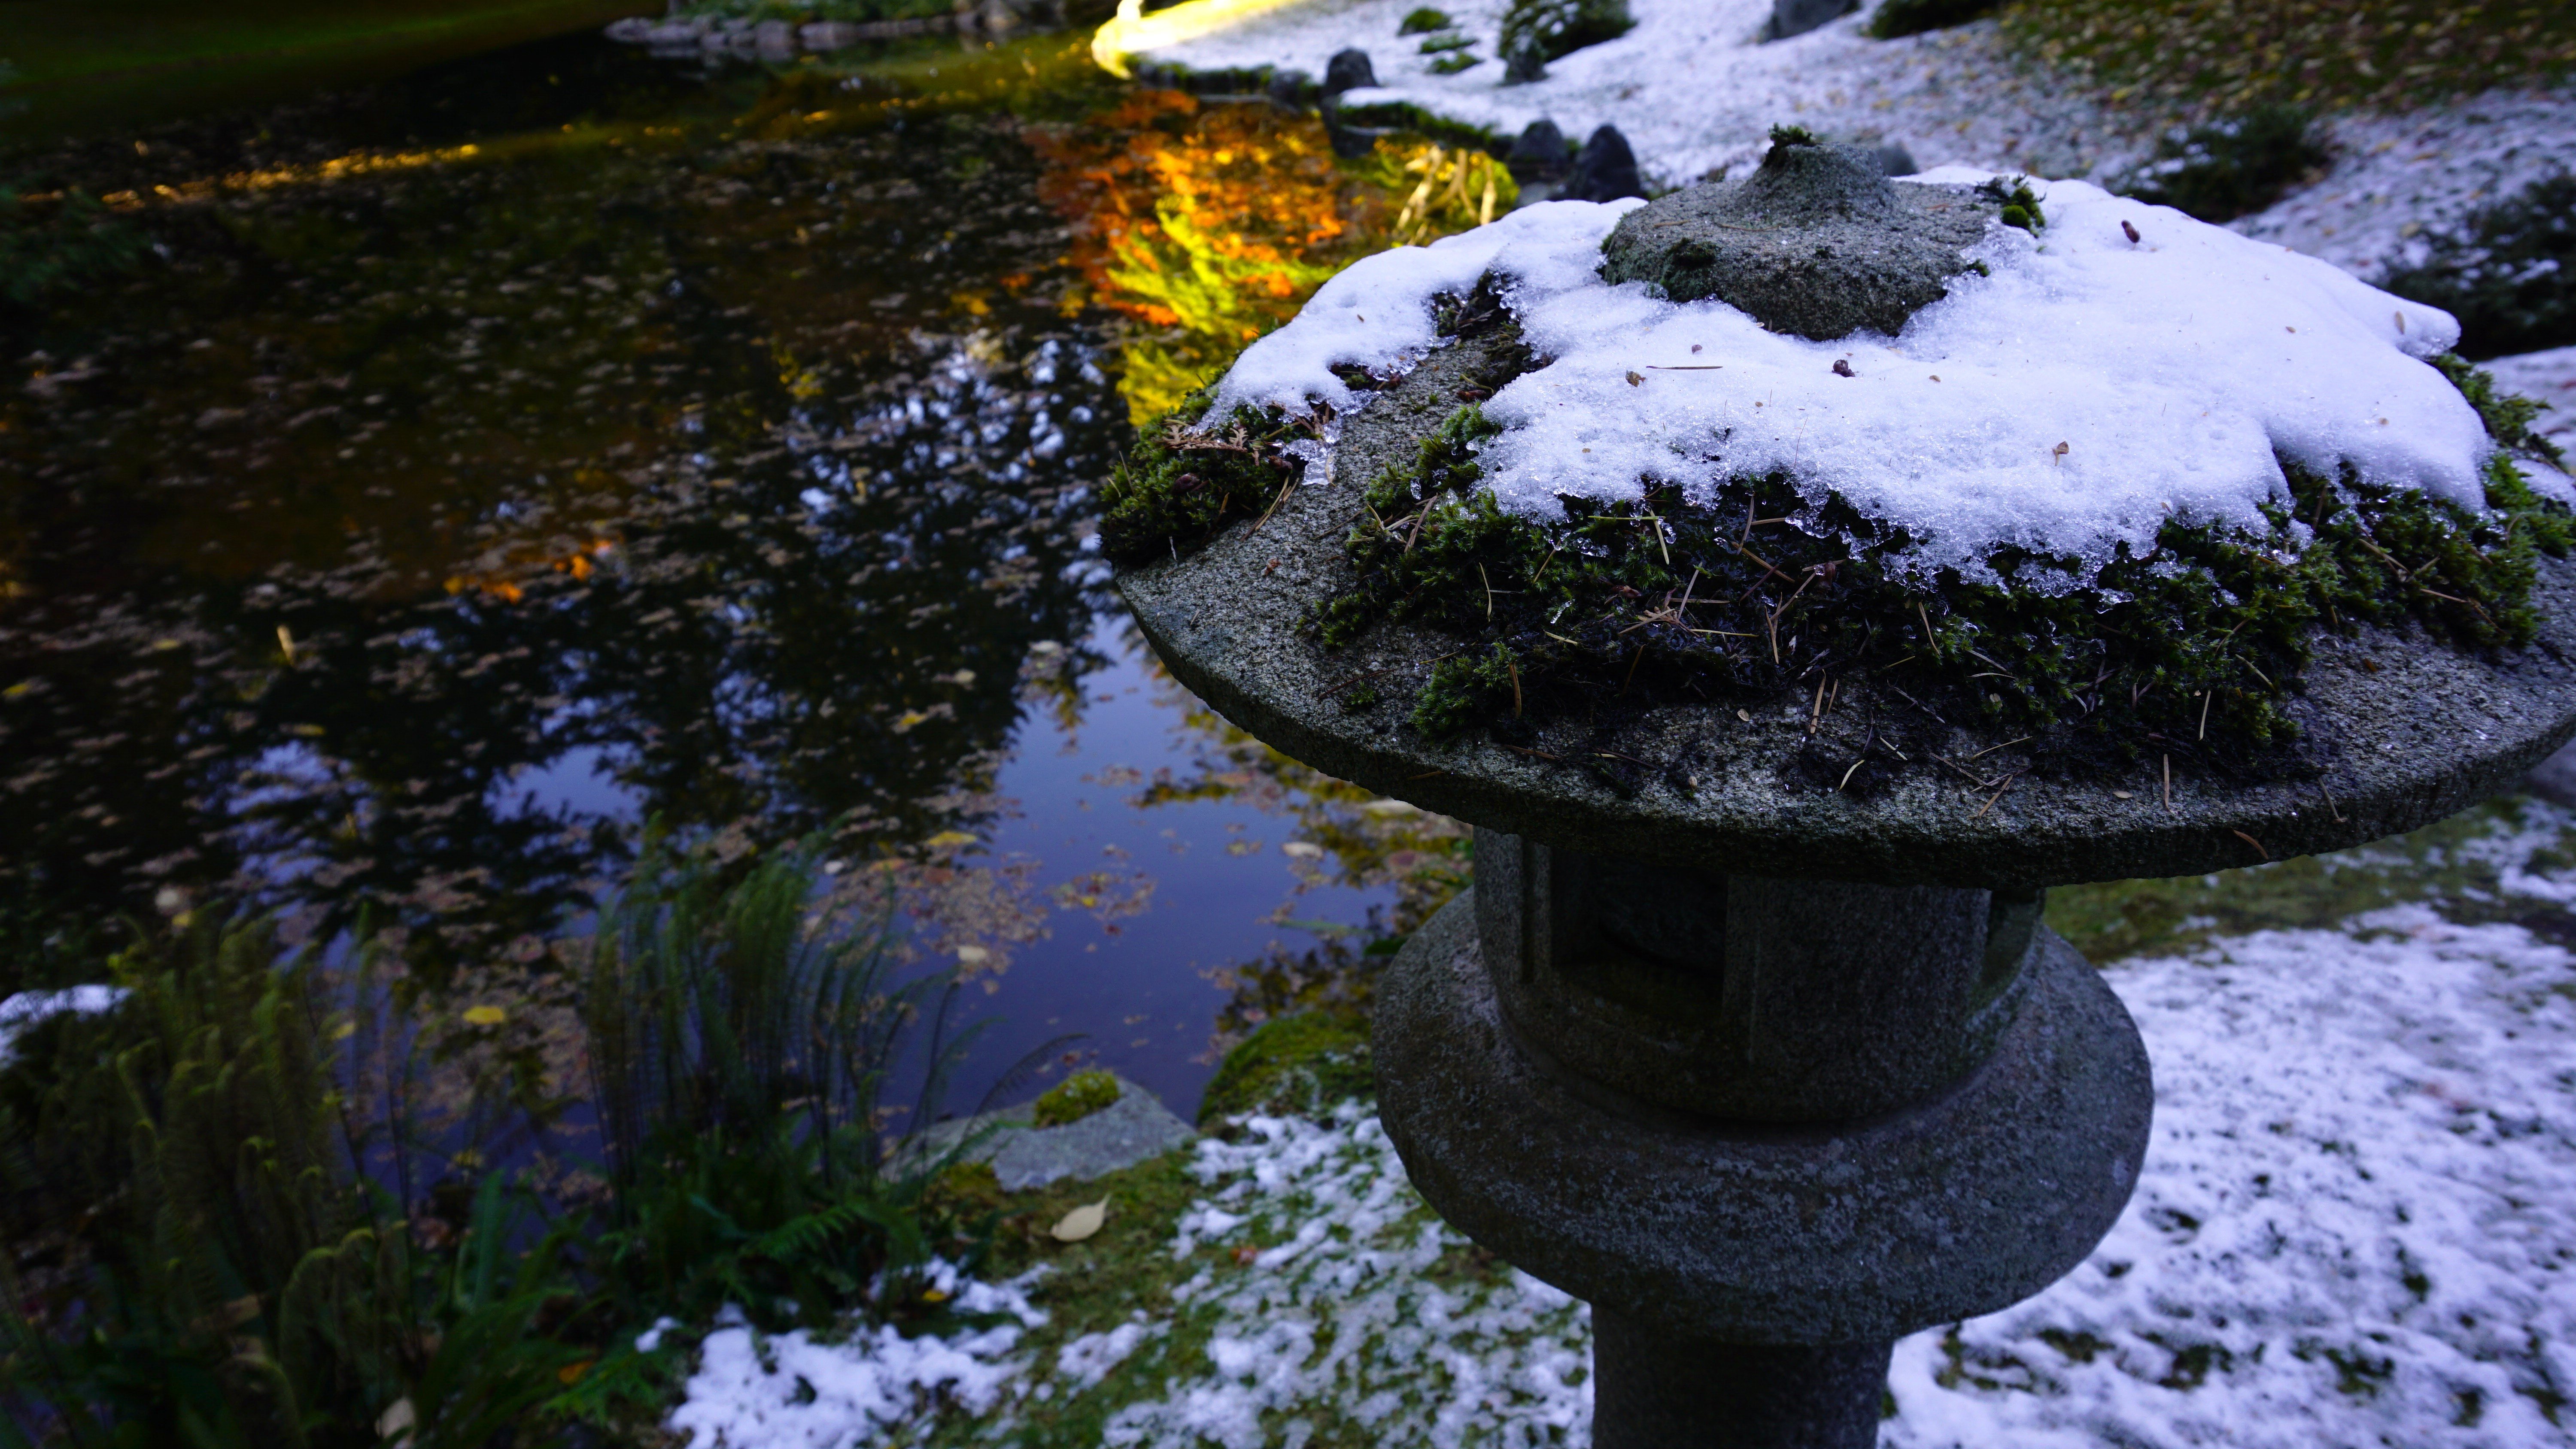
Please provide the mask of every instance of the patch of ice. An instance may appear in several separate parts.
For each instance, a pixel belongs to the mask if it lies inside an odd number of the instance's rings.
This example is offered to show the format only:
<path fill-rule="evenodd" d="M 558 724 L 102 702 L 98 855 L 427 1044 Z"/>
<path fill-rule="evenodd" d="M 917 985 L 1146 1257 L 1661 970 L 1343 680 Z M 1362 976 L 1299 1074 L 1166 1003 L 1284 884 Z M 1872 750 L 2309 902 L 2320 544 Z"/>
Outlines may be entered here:
<path fill-rule="evenodd" d="M 1826 343 L 1774 332 L 1723 301 L 1664 302 L 1638 282 L 1609 286 L 1598 278 L 1599 242 L 1634 203 L 1541 203 L 1458 237 L 1366 258 L 1326 283 L 1293 322 L 1249 346 L 1219 386 L 1217 406 L 1353 404 L 1332 366 L 1400 369 L 1437 343 L 1431 300 L 1494 270 L 1529 342 L 1553 362 L 1504 386 L 1484 408 L 1506 431 L 1484 445 L 1485 484 L 1508 510 L 1555 516 L 1560 496 L 1636 500 L 1646 477 L 1680 484 L 1703 499 L 1718 476 L 1787 472 L 1812 505 L 1832 491 L 1923 541 L 1910 566 L 1984 574 L 1982 559 L 2001 543 L 2076 554 L 2096 568 L 2121 544 L 2143 556 L 2168 517 L 2268 529 L 2259 506 L 2286 493 L 2279 457 L 2328 473 L 2349 462 L 2367 479 L 2484 508 L 2480 466 L 2491 447 L 2474 410 L 2421 357 L 2447 348 L 2459 334 L 2448 314 L 2386 295 L 2319 261 L 2071 180 L 2045 185 L 2048 226 L 2040 239 L 1996 223 L 1975 251 L 1992 275 L 1963 275 L 1892 338 L 1869 332 Z M 1984 179 L 1955 167 L 1926 174 L 1926 184 Z"/>
<path fill-rule="evenodd" d="M 131 995 L 126 988 L 103 984 L 83 984 L 57 990 L 32 990 L 16 992 L 0 1002 L 0 1066 L 6 1066 L 15 1059 L 15 1042 L 19 1036 L 48 1020 L 61 1015 L 98 1015 L 114 1009 Z"/>
<path fill-rule="evenodd" d="M 859 1327 L 843 1340 L 826 1343 L 804 1329 L 769 1337 L 738 1321 L 708 1334 L 700 1345 L 698 1365 L 684 1386 L 684 1401 L 665 1423 L 694 1449 L 807 1449 L 882 1442 L 886 1431 L 927 1422 L 947 1399 L 978 1415 L 994 1408 L 1027 1364 L 1012 1356 L 1024 1331 L 1047 1321 L 1027 1298 L 1028 1278 L 998 1285 L 962 1277 L 952 1264 L 934 1263 L 929 1285 L 947 1293 L 963 1313 L 1004 1315 L 1017 1321 L 943 1337 L 927 1334 L 908 1339 L 893 1326 Z"/>
<path fill-rule="evenodd" d="M 1056 1376 L 1071 1383 L 1076 1392 L 1096 1386 L 1106 1374 L 1128 1358 L 1144 1340 L 1165 1333 L 1168 1325 L 1144 1323 L 1140 1318 L 1109 1331 L 1081 1335 L 1066 1342 L 1057 1353 Z"/>
<path fill-rule="evenodd" d="M 634 1339 L 634 1346 L 637 1352 L 650 1354 L 658 1350 L 666 1334 L 671 1330 L 682 1326 L 679 1320 L 668 1316 L 662 1316 Z"/>

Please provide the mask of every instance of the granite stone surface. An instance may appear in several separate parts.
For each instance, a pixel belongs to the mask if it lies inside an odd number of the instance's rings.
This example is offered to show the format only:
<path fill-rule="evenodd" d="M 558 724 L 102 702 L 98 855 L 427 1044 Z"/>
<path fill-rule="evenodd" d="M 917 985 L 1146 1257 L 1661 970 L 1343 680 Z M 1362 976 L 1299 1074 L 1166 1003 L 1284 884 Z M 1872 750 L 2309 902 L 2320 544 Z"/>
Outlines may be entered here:
<path fill-rule="evenodd" d="M 1380 982 L 1374 1034 L 1380 1117 L 1416 1188 L 1444 1219 L 1521 1269 L 1613 1313 L 1683 1337 L 1749 1344 L 1868 1344 L 2011 1305 L 2076 1267 L 2113 1223 L 2129 1195 L 2147 1144 L 2153 1090 L 2143 1044 L 2115 995 L 2061 938 L 2042 935 L 2030 997 L 1984 1066 L 1939 1096 L 1878 1118 L 1811 1128 L 1766 1127 L 1661 1111 L 1615 1094 L 1540 1057 L 1504 1023 L 1481 956 L 1471 891 L 1413 935 Z"/>
<path fill-rule="evenodd" d="M 1309 766 L 1433 811 L 1572 850 L 1648 857 L 1671 868 L 1876 883 L 2018 888 L 2202 872 L 2348 847 L 2420 827 L 2508 788 L 2576 731 L 2576 563 L 2541 558 L 2534 600 L 2547 621 L 2530 649 L 2465 653 L 2408 628 L 2319 635 L 2304 689 L 2287 700 L 2318 776 L 2245 784 L 2178 771 L 2167 790 L 2156 756 L 2096 778 L 2040 778 L 2006 737 L 1947 722 L 1949 759 L 1974 757 L 1981 776 L 2009 781 L 1998 793 L 1923 762 L 1866 799 L 1814 786 L 1796 764 L 1802 750 L 1858 754 L 1868 718 L 1920 708 L 1864 679 L 1849 682 L 1814 726 L 1804 692 L 1734 709 L 1672 706 L 1608 730 L 1571 717 L 1540 723 L 1535 739 L 1511 749 L 1478 732 L 1435 745 L 1405 722 L 1434 661 L 1460 646 L 1445 634 L 1385 624 L 1338 652 L 1322 649 L 1300 626 L 1306 609 L 1354 582 L 1343 548 L 1370 476 L 1415 454 L 1417 444 L 1459 405 L 1485 344 L 1443 347 L 1345 421 L 1327 482 L 1298 486 L 1260 528 L 1240 522 L 1193 554 L 1128 570 L 1117 580 L 1143 631 L 1179 680 L 1228 719 Z M 1579 767 L 1586 751 L 1611 751 L 1648 767 L 1643 785 L 1625 794 Z"/>
<path fill-rule="evenodd" d="M 937 1152 L 985 1126 L 999 1129 L 967 1153 L 966 1160 L 990 1162 L 1002 1187 L 1010 1192 L 1034 1189 L 1065 1178 L 1088 1180 L 1196 1142 L 1199 1134 L 1144 1088 L 1120 1076 L 1121 1098 L 1103 1110 L 1062 1126 L 1043 1128 L 1032 1126 L 1034 1107 L 1026 1104 L 973 1118 L 938 1124 L 925 1134 L 927 1150 Z"/>
<path fill-rule="evenodd" d="M 1754 174 L 1738 184 L 1689 187 L 1669 194 L 1623 217 L 1603 247 L 1605 281 L 1648 281 L 1675 302 L 1717 297 L 1774 329 L 1825 342 L 1865 328 L 1894 335 L 1913 313 L 1946 295 L 1949 281 L 1971 265 L 1963 250 L 1981 239 L 1998 208 L 1966 187 L 1891 182 L 1878 149 L 1846 145 L 1775 144 Z"/>

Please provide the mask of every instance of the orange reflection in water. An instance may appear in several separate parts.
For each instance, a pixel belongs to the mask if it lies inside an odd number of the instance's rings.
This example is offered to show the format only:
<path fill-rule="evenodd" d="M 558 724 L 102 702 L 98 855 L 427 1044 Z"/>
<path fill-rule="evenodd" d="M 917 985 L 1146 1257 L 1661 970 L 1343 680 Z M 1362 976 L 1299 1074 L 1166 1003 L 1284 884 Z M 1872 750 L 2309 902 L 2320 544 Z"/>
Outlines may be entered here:
<path fill-rule="evenodd" d="M 1323 281 L 1362 256 L 1395 244 L 1422 244 L 1488 220 L 1518 198 L 1509 174 L 1482 153 L 1454 152 L 1424 140 L 1380 139 L 1369 154 L 1352 162 L 1336 158 L 1321 119 L 1260 104 L 1205 105 L 1183 92 L 1146 90 L 1069 131 L 1039 133 L 1032 141 L 1052 165 L 1041 192 L 1074 223 L 1073 263 L 1082 271 L 1091 300 L 1129 318 L 1121 391 L 1140 426 L 1222 371 L 1243 346 L 1289 319 Z"/>

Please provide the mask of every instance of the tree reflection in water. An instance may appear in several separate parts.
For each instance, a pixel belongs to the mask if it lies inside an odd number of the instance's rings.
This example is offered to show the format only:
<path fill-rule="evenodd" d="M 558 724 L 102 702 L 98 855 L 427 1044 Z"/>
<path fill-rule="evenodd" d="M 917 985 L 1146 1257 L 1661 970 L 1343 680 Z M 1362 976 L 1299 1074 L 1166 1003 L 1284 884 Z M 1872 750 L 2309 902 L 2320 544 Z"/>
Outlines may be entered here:
<path fill-rule="evenodd" d="M 838 824 L 852 858 L 909 892 L 924 948 L 994 965 L 1043 932 L 1051 876 L 1029 861 L 967 862 L 965 849 L 1011 809 L 993 784 L 1024 710 L 1077 724 L 1105 590 L 1085 548 L 1087 492 L 1124 439 L 1129 407 L 1199 380 L 1393 223 L 1423 145 L 1335 169 L 1312 117 L 1115 93 L 1064 36 L 983 54 L 922 48 L 877 58 L 862 75 L 739 70 L 681 83 L 665 63 L 582 40 L 521 49 L 329 102 L 66 148 L 21 167 L 106 194 L 167 258 L 50 314 L 0 317 L 0 628 L 0 887 L 50 920 L 174 915 L 217 897 L 291 908 L 303 933 L 398 924 L 427 979 L 547 956 L 543 943 L 621 867 L 648 815 L 744 850 Z M 1214 789 L 1292 813 L 1356 886 L 1395 878 L 1364 796 L 1265 755 L 1202 715 L 1203 769 L 1144 787 L 1143 807 Z"/>
<path fill-rule="evenodd" d="M 7 813 L 0 820 L 0 868 L 62 909 L 100 915 L 215 893 L 293 897 L 334 930 L 371 904 L 456 960 L 548 926 L 624 853 L 636 810 L 771 841 L 847 815 L 895 840 L 957 827 L 1017 717 L 1020 666 L 1033 642 L 1081 638 L 1096 602 L 1079 567 L 1082 496 L 1112 447 L 1115 404 L 1091 328 L 1058 310 L 1061 226 L 1033 197 L 1037 165 L 1004 119 L 932 112 L 891 125 L 881 104 L 838 132 L 800 118 L 784 137 L 703 120 L 596 121 L 544 146 L 504 137 L 417 167 L 334 170 L 245 147 L 208 171 L 247 179 L 144 213 L 174 257 L 72 315 L 25 323 L 11 355 L 40 354 L 0 405 L 0 476 L 7 491 Z M 528 794 L 529 773 L 595 758 L 631 807 L 585 808 Z M 350 123 L 327 109 L 295 119 L 310 133 Z"/>

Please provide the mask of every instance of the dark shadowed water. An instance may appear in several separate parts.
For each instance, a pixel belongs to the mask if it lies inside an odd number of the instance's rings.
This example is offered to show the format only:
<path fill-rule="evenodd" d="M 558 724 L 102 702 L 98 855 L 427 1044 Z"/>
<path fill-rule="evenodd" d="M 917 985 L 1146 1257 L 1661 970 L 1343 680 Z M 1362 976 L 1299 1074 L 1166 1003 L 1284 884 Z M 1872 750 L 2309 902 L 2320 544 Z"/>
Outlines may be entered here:
<path fill-rule="evenodd" d="M 1089 68 L 1079 35 L 992 47 L 943 39 L 791 66 L 661 60 L 582 33 L 506 48 L 324 97 L 21 148 L 0 174 L 93 192 L 156 249 L 141 266 L 0 321 L 0 882 L 25 922 L 152 920 L 242 900 L 286 912 L 306 939 L 389 928 L 420 977 L 471 985 L 549 959 L 653 823 L 732 854 L 828 830 L 837 871 L 892 901 L 915 963 L 963 962 L 976 978 L 967 1014 L 996 1020 L 960 1081 L 967 1102 L 1012 1058 L 1059 1033 L 1189 1110 L 1216 1035 L 1271 1009 L 1455 877 L 1457 827 L 1316 776 L 1234 735 L 1153 669 L 1087 546 L 1093 497 L 1137 410 L 1191 347 L 1189 312 L 1114 296 L 1104 220 L 1205 203 L 1211 173 L 1265 196 L 1261 166 L 1302 167 L 1338 256 L 1356 244 L 1312 119 L 1135 99 Z"/>

